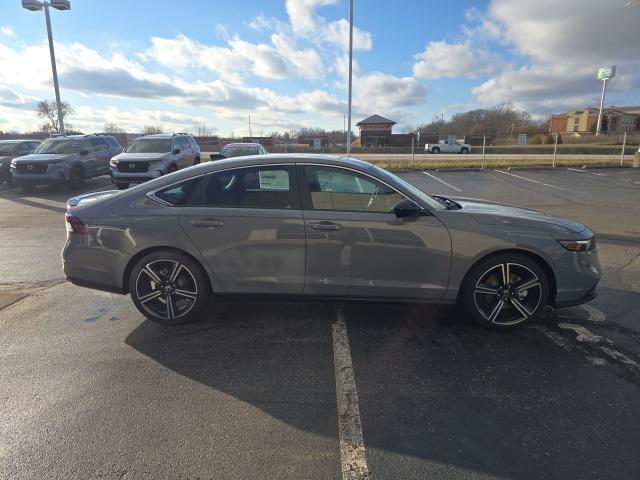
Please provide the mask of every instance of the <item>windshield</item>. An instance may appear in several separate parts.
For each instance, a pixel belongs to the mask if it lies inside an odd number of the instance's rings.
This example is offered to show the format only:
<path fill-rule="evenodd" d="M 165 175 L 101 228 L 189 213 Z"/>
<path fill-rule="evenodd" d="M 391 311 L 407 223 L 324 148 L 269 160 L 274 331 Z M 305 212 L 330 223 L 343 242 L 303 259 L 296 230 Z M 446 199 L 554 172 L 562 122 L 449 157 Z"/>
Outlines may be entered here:
<path fill-rule="evenodd" d="M 133 141 L 125 151 L 128 153 L 167 153 L 171 151 L 171 139 L 167 138 L 154 139 L 149 138 L 145 139 L 140 139 Z"/>
<path fill-rule="evenodd" d="M 53 139 L 44 141 L 33 153 L 44 154 L 72 154 L 79 153 L 82 144 L 81 140 L 72 139 L 54 140 Z"/>
<path fill-rule="evenodd" d="M 258 153 L 256 147 L 250 146 L 245 147 L 243 146 L 237 147 L 225 147 L 220 153 L 226 157 L 236 157 L 250 155 L 254 155 Z"/>
<path fill-rule="evenodd" d="M 0 156 L 18 155 L 18 144 L 13 143 L 9 143 L 1 144 L 0 142 Z"/>
<path fill-rule="evenodd" d="M 373 171 L 382 179 L 400 184 L 414 197 L 420 200 L 426 204 L 431 208 L 435 210 L 443 210 L 445 209 L 441 203 L 403 179 L 388 171 L 377 166 L 373 166 Z"/>

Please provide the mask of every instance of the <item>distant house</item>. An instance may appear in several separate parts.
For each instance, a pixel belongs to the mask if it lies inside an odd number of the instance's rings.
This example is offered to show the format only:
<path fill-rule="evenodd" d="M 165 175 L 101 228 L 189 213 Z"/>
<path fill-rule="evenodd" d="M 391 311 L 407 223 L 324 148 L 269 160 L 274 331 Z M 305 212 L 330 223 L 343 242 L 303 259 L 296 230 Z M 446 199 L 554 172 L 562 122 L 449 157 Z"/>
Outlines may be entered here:
<path fill-rule="evenodd" d="M 556 133 L 577 133 L 582 134 L 595 133 L 597 127 L 597 123 L 599 112 L 599 108 L 591 107 L 573 110 L 562 114 L 552 116 L 550 126 L 550 131 Z M 608 107 L 603 110 L 603 116 L 602 120 L 601 131 L 605 133 L 619 134 L 624 132 L 633 133 L 640 131 L 640 107 Z"/>
<path fill-rule="evenodd" d="M 396 122 L 387 118 L 375 114 L 355 124 L 360 129 L 360 144 L 364 147 L 379 147 L 390 146 L 393 144 L 392 135 L 392 129 Z"/>

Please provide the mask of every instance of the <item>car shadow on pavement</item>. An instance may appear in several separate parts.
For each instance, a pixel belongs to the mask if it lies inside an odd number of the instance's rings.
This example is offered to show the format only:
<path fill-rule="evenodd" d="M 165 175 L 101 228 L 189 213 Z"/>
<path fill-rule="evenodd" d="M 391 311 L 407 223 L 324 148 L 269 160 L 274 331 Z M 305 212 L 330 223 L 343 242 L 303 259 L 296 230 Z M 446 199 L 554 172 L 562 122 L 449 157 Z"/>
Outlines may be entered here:
<path fill-rule="evenodd" d="M 494 332 L 472 325 L 458 308 L 368 303 L 344 304 L 369 468 L 381 478 L 422 478 L 427 470 L 436 476 L 452 476 L 452 468 L 468 477 L 488 475 L 520 479 L 637 477 L 640 473 L 638 416 L 640 412 L 640 388 L 585 360 L 582 354 L 563 350 L 533 327 L 511 332 Z M 337 438 L 336 396 L 331 333 L 336 303 L 314 303 L 238 302 L 220 302 L 208 309 L 200 323 L 166 329 L 147 320 L 127 336 L 126 343 L 149 358 L 182 375 L 248 403 L 301 430 Z"/>

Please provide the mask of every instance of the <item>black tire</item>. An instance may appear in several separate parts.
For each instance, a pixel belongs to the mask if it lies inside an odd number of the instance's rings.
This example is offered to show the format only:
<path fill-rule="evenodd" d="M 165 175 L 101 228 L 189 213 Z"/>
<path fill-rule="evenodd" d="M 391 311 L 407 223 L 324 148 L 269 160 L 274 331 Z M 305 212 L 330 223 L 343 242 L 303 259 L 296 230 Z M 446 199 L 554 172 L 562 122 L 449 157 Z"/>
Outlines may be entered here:
<path fill-rule="evenodd" d="M 177 166 L 174 164 L 173 164 L 169 166 L 167 173 L 168 174 L 175 172 L 178 170 Z"/>
<path fill-rule="evenodd" d="M 467 154 L 469 153 L 469 149 L 465 147 L 463 147 L 460 152 L 463 154 Z"/>
<path fill-rule="evenodd" d="M 21 185 L 20 187 L 23 193 L 32 193 L 35 191 L 36 187 L 36 185 Z"/>
<path fill-rule="evenodd" d="M 438 147 L 433 147 L 431 151 L 432 151 L 432 153 L 436 154 L 440 153 L 440 148 Z"/>
<path fill-rule="evenodd" d="M 197 165 L 200 164 L 200 157 L 196 157 L 195 156 L 193 165 Z"/>
<path fill-rule="evenodd" d="M 116 187 L 120 190 L 124 190 L 128 188 L 129 186 L 129 184 L 127 183 L 115 183 Z"/>
<path fill-rule="evenodd" d="M 82 187 L 85 181 L 85 173 L 83 169 L 79 167 L 73 167 L 70 172 L 69 177 L 67 181 L 67 185 L 69 190 L 76 190 Z"/>
<path fill-rule="evenodd" d="M 204 271 L 199 264 L 185 254 L 172 250 L 161 250 L 150 253 L 139 260 L 131 271 L 129 279 L 129 291 L 134 304 L 141 314 L 153 321 L 165 325 L 176 325 L 186 323 L 195 319 L 206 305 L 211 295 L 211 291 Z"/>
<path fill-rule="evenodd" d="M 521 327 L 540 318 L 549 300 L 550 291 L 549 280 L 545 271 L 537 262 L 525 255 L 517 253 L 503 253 L 485 258 L 472 267 L 462 284 L 461 301 L 467 312 L 476 322 L 485 327 L 502 330 L 507 330 Z M 504 275 L 508 267 L 508 284 L 504 286 Z"/>

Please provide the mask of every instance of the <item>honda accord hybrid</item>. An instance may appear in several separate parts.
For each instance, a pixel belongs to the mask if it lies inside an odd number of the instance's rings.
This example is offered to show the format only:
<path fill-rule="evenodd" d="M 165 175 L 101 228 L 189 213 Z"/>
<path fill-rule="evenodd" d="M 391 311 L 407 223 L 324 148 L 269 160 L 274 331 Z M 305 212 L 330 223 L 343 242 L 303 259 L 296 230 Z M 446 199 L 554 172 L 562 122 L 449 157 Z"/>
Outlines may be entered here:
<path fill-rule="evenodd" d="M 125 191 L 98 192 L 69 199 L 66 216 L 67 240 L 62 254 L 66 279 L 81 286 L 130 295 L 137 309 L 148 318 L 164 324 L 184 323 L 199 316 L 211 297 L 250 295 L 274 299 L 292 298 L 459 303 L 480 325 L 507 330 L 537 319 L 547 305 L 559 307 L 581 304 L 594 298 L 601 271 L 593 232 L 580 223 L 526 209 L 475 200 L 428 195 L 400 177 L 371 164 L 351 158 L 316 155 L 291 154 L 250 156 L 204 163 L 153 180 Z"/>

